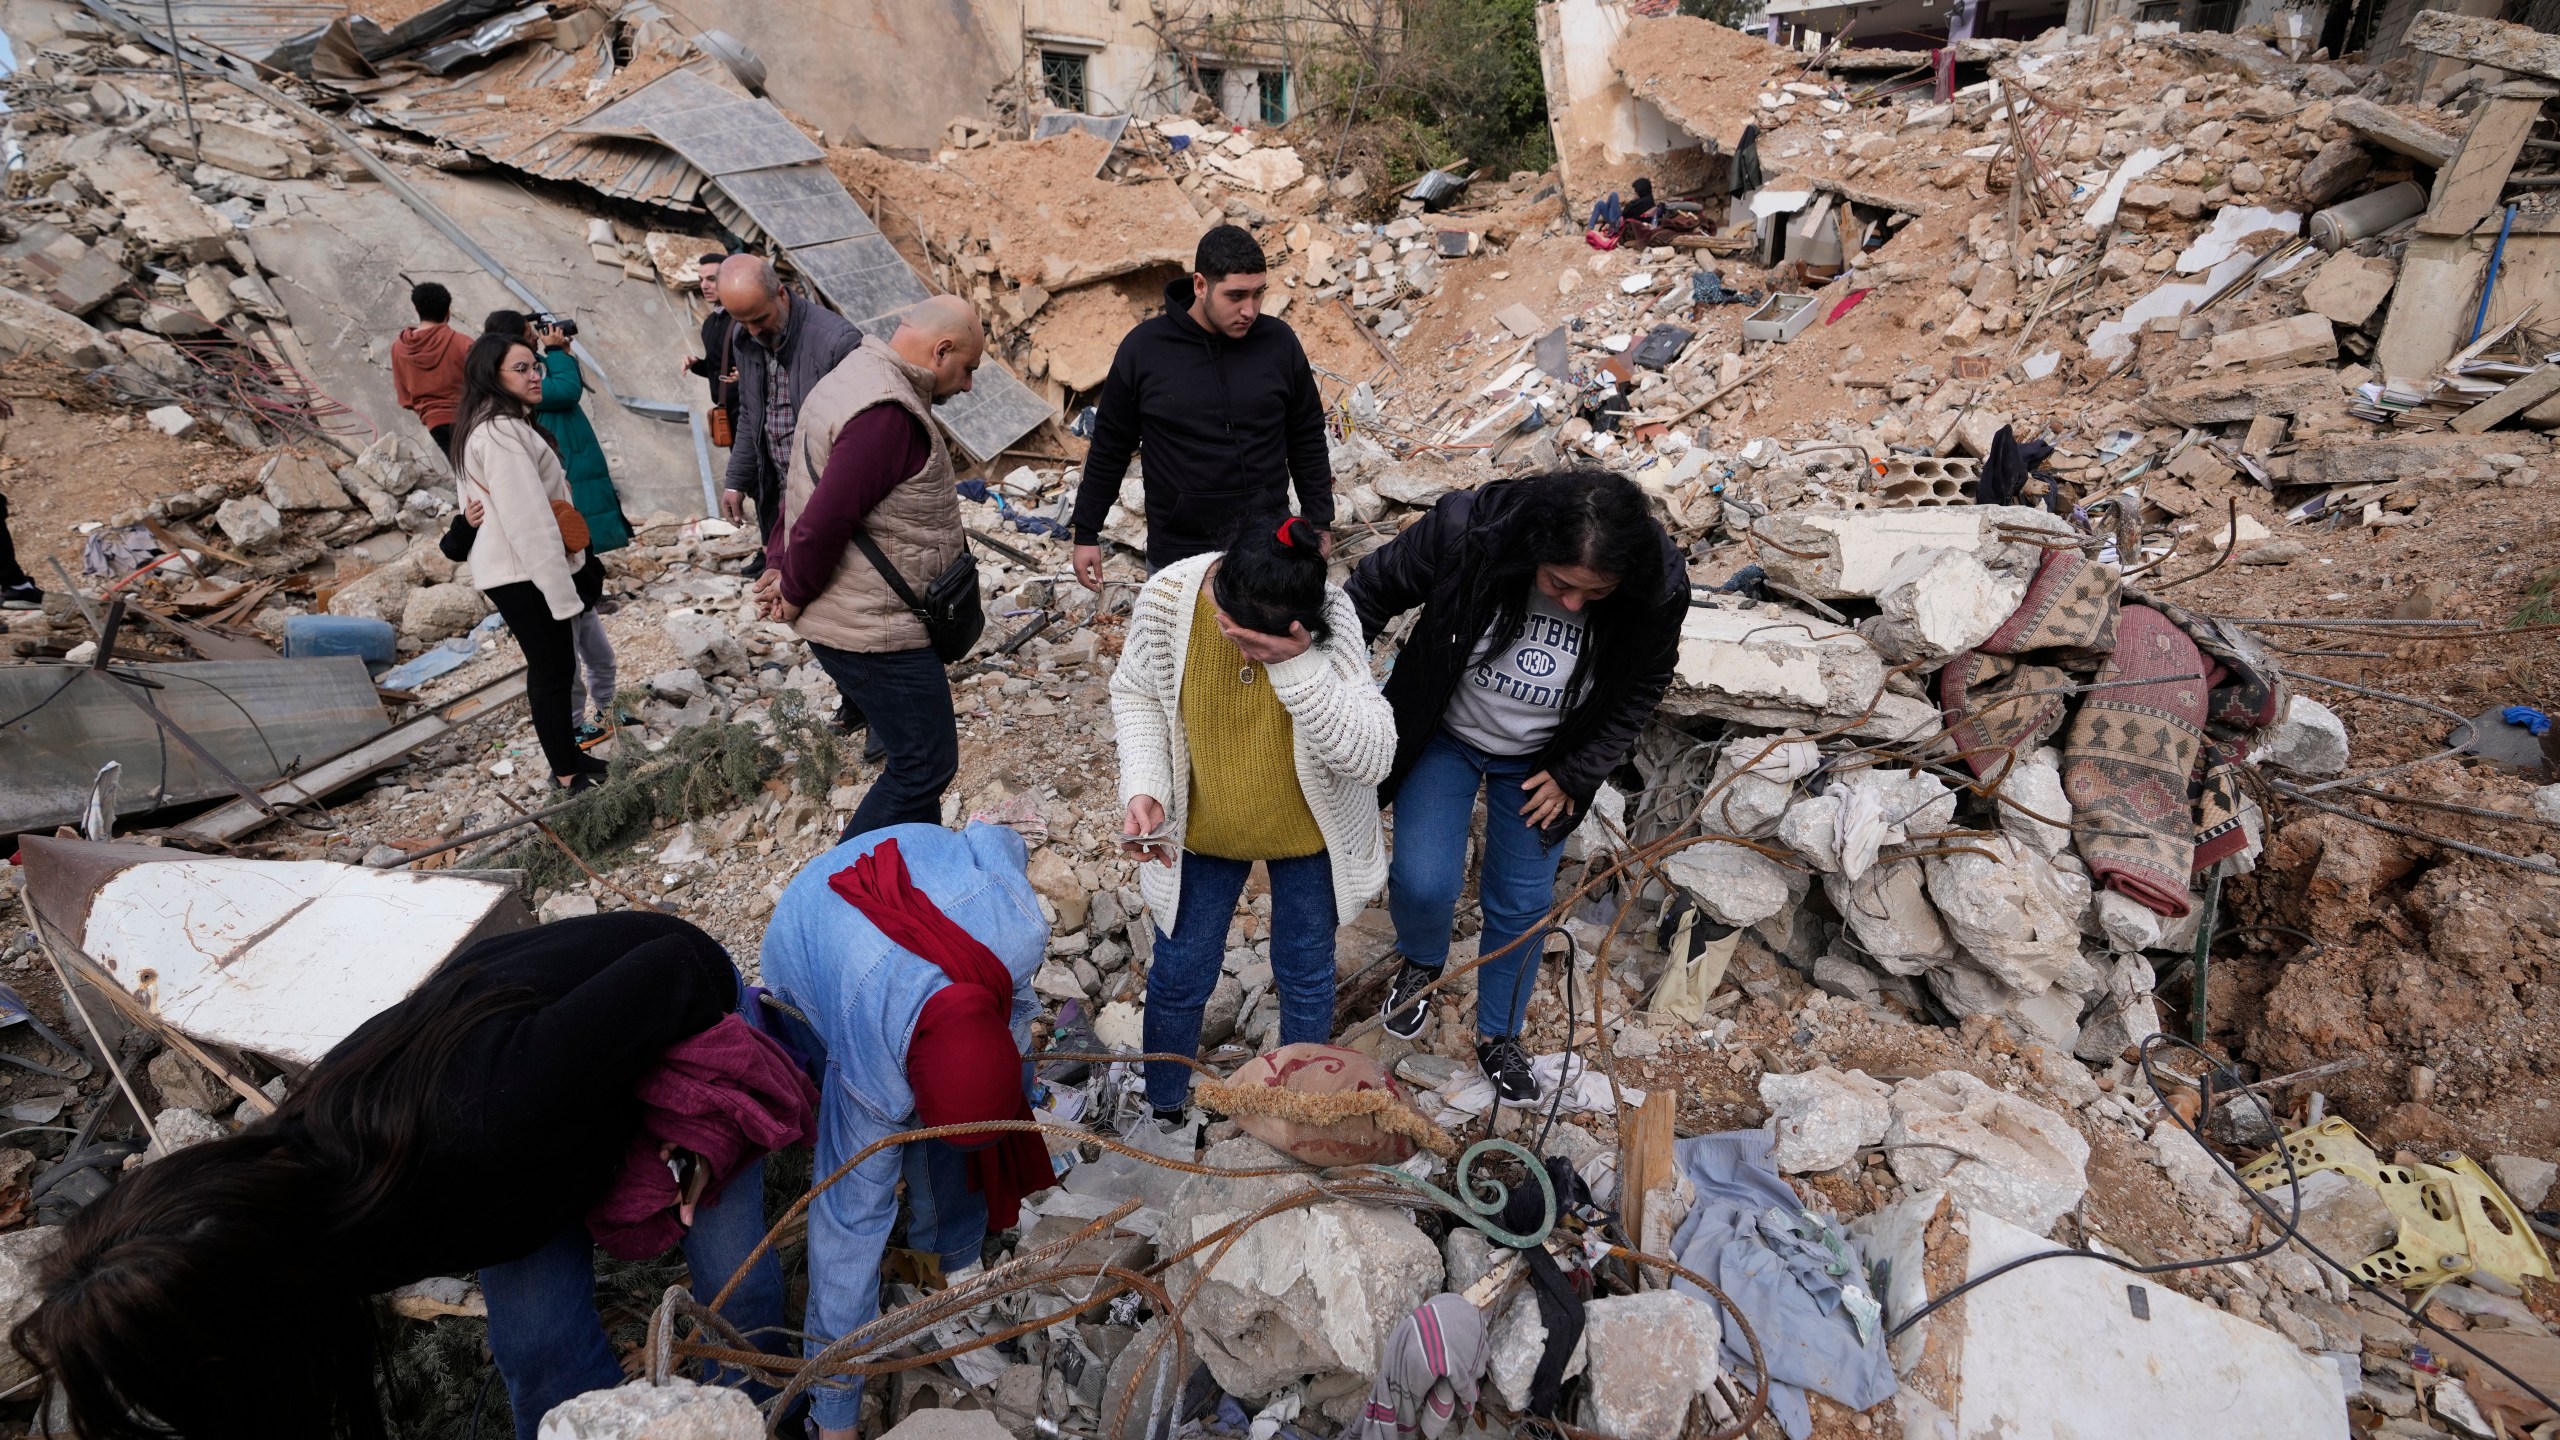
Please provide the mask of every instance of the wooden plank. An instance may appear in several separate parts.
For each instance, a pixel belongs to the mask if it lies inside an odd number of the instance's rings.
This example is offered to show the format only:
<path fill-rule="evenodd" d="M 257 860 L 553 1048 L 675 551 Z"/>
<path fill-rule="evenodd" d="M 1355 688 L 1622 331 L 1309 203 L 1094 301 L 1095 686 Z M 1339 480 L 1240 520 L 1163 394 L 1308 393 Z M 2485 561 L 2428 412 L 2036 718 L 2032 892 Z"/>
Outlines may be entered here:
<path fill-rule="evenodd" d="M 2450 11 L 2423 11 L 2410 21 L 2404 44 L 2431 54 L 2560 82 L 2560 36 L 2546 35 L 2524 25 L 2458 14 Z"/>
<path fill-rule="evenodd" d="M 2418 224 L 2419 233 L 2429 235 L 2463 235 L 2497 215 L 2506 181 L 2543 106 L 2552 93 L 2547 87 L 2502 85 L 2474 115 L 2473 122 L 2453 160 L 2438 173 L 2428 210 Z"/>
<path fill-rule="evenodd" d="M 394 728 L 299 775 L 264 788 L 261 795 L 272 804 L 281 805 L 312 801 L 391 765 L 456 728 L 524 698 L 524 671 L 519 668 L 430 712 Z M 209 841 L 232 842 L 270 822 L 266 814 L 242 800 L 215 809 L 178 828 L 174 833 Z"/>
<path fill-rule="evenodd" d="M 2386 380 L 2424 384 L 2463 343 L 2487 263 L 2487 245 L 2462 236 L 2445 237 L 2420 235 L 2409 241 L 2384 327 L 2375 350 L 2374 366 Z"/>
<path fill-rule="evenodd" d="M 0 752 L 0 834 L 43 829 L 78 821 L 100 766 L 120 761 L 121 808 L 130 815 L 150 808 L 238 792 L 165 735 L 146 713 L 117 692 L 126 682 L 81 666 L 0 666 Z M 265 784 L 320 756 L 342 752 L 389 729 L 372 681 L 354 656 L 325 659 L 173 662 L 138 666 L 129 672 L 150 684 L 149 697 L 159 711 L 250 785 Z"/>
<path fill-rule="evenodd" d="M 1639 1249 L 1647 1249 L 1643 1218 L 1645 1192 L 1673 1181 L 1677 1091 L 1659 1088 L 1640 1106 L 1624 1111 L 1620 1117 L 1619 1206 L 1626 1231 Z"/>
<path fill-rule="evenodd" d="M 2560 394 L 2560 365 L 2544 364 L 2532 373 L 2512 383 L 2503 391 L 2455 417 L 2448 425 L 2452 430 L 2465 433 L 2480 433 L 2545 401 Z"/>

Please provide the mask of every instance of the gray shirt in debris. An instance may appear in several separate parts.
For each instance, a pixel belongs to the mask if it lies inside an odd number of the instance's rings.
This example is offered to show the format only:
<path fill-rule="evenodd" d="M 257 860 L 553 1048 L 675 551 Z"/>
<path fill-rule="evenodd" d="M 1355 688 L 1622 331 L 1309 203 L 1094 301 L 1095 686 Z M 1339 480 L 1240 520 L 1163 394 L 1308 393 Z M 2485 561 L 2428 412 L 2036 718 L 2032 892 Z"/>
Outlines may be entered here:
<path fill-rule="evenodd" d="M 1443 725 L 1450 734 L 1490 756 L 1532 755 L 1546 744 L 1560 726 L 1571 681 L 1585 641 L 1585 621 L 1549 598 L 1532 582 L 1521 633 L 1503 645 L 1490 633 L 1480 642 L 1445 713 Z"/>

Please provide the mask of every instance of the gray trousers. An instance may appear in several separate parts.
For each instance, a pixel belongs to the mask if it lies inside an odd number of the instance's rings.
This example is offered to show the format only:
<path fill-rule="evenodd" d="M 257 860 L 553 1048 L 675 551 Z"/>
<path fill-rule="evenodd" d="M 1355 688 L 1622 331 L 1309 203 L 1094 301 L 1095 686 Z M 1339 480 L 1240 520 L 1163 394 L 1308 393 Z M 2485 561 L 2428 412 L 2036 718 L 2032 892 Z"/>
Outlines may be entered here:
<path fill-rule="evenodd" d="M 600 726 L 611 726 L 617 680 L 616 658 L 600 615 L 592 608 L 570 620 L 579 672 L 573 672 L 571 695 L 573 720 L 582 722 L 591 719 Z"/>

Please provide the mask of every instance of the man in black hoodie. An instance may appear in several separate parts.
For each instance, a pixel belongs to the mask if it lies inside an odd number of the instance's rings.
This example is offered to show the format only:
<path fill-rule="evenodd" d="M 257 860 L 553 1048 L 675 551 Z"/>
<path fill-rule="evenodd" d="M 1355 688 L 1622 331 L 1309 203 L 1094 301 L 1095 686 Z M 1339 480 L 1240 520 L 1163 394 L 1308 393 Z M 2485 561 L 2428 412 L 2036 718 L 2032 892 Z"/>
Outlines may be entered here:
<path fill-rule="evenodd" d="M 1167 285 L 1165 313 L 1141 323 L 1122 340 L 1101 393 L 1095 430 L 1071 521 L 1076 576 L 1088 590 L 1101 585 L 1100 527 L 1141 444 L 1150 571 L 1225 546 L 1241 516 L 1284 508 L 1294 483 L 1299 514 L 1326 533 L 1334 512 L 1322 403 L 1310 364 L 1291 327 L 1260 312 L 1269 277 L 1263 252 L 1248 231 L 1229 224 L 1208 230 L 1197 246 L 1194 272 Z"/>

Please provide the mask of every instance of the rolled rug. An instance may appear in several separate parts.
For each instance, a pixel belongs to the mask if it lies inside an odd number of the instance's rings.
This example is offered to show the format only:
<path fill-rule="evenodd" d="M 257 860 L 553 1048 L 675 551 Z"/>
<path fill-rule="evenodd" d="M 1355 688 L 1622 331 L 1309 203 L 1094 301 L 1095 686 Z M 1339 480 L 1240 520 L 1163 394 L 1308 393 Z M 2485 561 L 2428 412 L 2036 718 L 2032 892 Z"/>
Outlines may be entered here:
<path fill-rule="evenodd" d="M 2112 657 L 2099 674 L 2099 687 L 2086 693 L 2066 732 L 2062 773 L 2067 794 L 2075 810 L 2074 843 L 2096 880 L 2171 918 L 2187 914 L 2197 828 L 2188 784 L 2196 771 L 2209 692 L 2206 665 L 2196 645 L 2169 619 L 2146 606 L 2123 606 Z"/>

